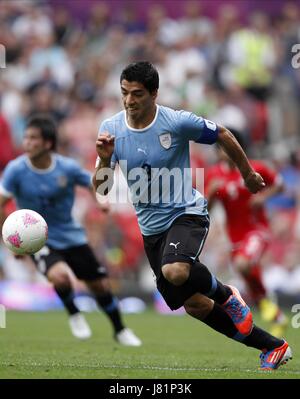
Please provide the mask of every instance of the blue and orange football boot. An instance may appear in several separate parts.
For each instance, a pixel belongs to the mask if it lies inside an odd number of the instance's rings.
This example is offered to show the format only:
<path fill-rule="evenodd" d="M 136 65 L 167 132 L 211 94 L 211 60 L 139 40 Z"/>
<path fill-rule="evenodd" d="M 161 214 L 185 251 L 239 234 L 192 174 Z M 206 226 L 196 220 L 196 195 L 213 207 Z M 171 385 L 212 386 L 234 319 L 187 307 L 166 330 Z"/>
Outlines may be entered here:
<path fill-rule="evenodd" d="M 287 361 L 292 359 L 292 353 L 291 349 L 286 341 L 284 341 L 284 343 L 279 347 L 269 351 L 263 351 L 260 355 L 261 364 L 260 368 L 263 370 L 274 370 L 283 365 L 287 363 Z"/>
<path fill-rule="evenodd" d="M 247 304 L 243 300 L 237 288 L 232 286 L 228 285 L 232 292 L 232 294 L 222 306 L 225 311 L 229 315 L 238 331 L 244 336 L 248 336 L 251 332 L 253 327 L 253 319 L 251 311 Z"/>

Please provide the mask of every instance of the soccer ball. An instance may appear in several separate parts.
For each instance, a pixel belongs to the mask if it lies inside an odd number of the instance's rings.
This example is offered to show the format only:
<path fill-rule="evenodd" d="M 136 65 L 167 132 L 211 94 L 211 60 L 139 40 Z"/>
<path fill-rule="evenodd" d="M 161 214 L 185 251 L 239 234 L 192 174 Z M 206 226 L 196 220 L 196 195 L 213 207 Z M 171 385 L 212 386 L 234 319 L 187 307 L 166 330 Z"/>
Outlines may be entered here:
<path fill-rule="evenodd" d="M 48 237 L 48 227 L 46 222 L 40 214 L 32 210 L 26 209 L 22 209 L 14 212 L 8 216 L 3 225 L 2 230 L 2 235 L 4 243 L 10 250 L 16 254 L 21 255 L 33 254 L 40 250 L 45 244 Z"/>

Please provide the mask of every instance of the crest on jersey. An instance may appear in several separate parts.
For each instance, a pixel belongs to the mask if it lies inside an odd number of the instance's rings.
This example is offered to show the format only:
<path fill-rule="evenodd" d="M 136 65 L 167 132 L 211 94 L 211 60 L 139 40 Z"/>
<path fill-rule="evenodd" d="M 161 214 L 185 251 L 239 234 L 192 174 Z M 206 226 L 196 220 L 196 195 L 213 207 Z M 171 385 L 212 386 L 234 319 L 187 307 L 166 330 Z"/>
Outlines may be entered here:
<path fill-rule="evenodd" d="M 60 175 L 59 177 L 58 175 L 57 182 L 59 187 L 61 188 L 65 188 L 67 186 L 68 182 L 68 180 L 66 176 L 62 175 Z"/>
<path fill-rule="evenodd" d="M 171 147 L 172 140 L 171 137 L 171 133 L 164 133 L 160 135 L 159 136 L 160 144 L 161 144 L 163 148 L 168 149 Z"/>

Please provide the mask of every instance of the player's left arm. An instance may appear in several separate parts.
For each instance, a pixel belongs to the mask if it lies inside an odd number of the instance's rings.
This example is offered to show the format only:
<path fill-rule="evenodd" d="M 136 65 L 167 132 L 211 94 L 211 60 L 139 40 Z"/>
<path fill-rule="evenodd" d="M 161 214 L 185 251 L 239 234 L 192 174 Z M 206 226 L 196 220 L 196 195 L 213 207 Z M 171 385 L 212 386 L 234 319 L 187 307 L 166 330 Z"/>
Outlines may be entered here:
<path fill-rule="evenodd" d="M 108 212 L 110 208 L 109 203 L 106 196 L 104 200 L 102 197 L 100 202 L 98 199 L 96 193 L 94 189 L 93 180 L 93 175 L 87 170 L 83 168 L 78 164 L 76 164 L 73 169 L 74 171 L 75 184 L 83 187 L 87 188 L 96 202 L 100 210 L 106 213 Z"/>
<path fill-rule="evenodd" d="M 211 144 L 218 143 L 230 158 L 236 165 L 240 171 L 245 183 L 245 185 L 251 193 L 256 193 L 265 187 L 265 183 L 261 175 L 252 168 L 246 155 L 232 133 L 228 129 L 209 120 L 199 117 L 192 113 L 185 111 L 179 111 L 177 114 L 177 130 L 181 136 L 186 140 L 190 140 L 204 144 Z"/>
<path fill-rule="evenodd" d="M 251 193 L 256 193 L 262 190 L 266 185 L 262 176 L 254 170 L 249 161 L 245 153 L 237 141 L 234 136 L 229 130 L 222 126 L 218 125 L 218 135 L 217 142 L 235 164 L 239 170 L 244 180 L 246 186 Z"/>
<path fill-rule="evenodd" d="M 271 197 L 275 195 L 284 191 L 284 185 L 283 181 L 282 176 L 271 169 L 271 168 L 264 164 L 259 164 L 256 168 L 255 166 L 256 171 L 261 174 L 266 184 L 266 187 L 251 199 L 251 206 L 256 207 L 263 206 L 264 203 Z"/>
<path fill-rule="evenodd" d="M 0 192 L 0 232 L 2 229 L 2 227 L 6 217 L 5 212 L 5 206 L 7 202 L 8 202 L 10 198 L 4 195 Z"/>

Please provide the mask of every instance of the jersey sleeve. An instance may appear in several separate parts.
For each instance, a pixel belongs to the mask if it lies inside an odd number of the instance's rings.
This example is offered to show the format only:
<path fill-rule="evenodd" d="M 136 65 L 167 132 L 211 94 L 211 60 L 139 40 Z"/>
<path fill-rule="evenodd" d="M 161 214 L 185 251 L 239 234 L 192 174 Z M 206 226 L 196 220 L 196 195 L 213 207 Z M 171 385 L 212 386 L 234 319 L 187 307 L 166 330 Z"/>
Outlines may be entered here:
<path fill-rule="evenodd" d="M 179 134 L 185 139 L 189 141 L 195 141 L 196 143 L 209 144 L 214 144 L 217 140 L 219 131 L 217 125 L 211 121 L 198 116 L 193 113 L 185 111 L 178 111 L 178 118 L 177 122 L 178 130 Z"/>
<path fill-rule="evenodd" d="M 13 162 L 9 162 L 4 171 L 0 181 L 0 193 L 4 196 L 8 198 L 10 198 L 16 195 L 17 194 L 18 182 L 19 174 Z"/>
<path fill-rule="evenodd" d="M 107 120 L 106 120 L 102 122 L 99 129 L 98 136 L 102 133 L 107 132 L 112 135 L 116 135 L 115 134 L 112 124 Z M 111 162 L 111 166 L 110 164 L 111 169 L 115 169 L 116 164 L 118 161 L 116 154 L 116 150 L 115 150 L 112 155 Z M 95 168 L 97 168 L 99 164 L 100 160 L 100 159 L 99 155 L 96 160 Z"/>

